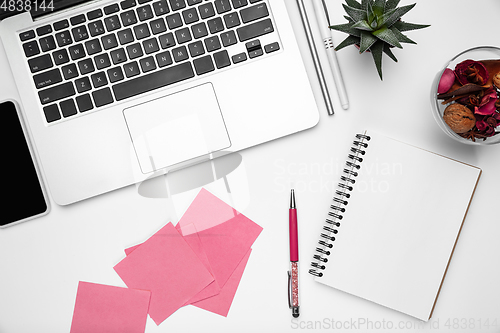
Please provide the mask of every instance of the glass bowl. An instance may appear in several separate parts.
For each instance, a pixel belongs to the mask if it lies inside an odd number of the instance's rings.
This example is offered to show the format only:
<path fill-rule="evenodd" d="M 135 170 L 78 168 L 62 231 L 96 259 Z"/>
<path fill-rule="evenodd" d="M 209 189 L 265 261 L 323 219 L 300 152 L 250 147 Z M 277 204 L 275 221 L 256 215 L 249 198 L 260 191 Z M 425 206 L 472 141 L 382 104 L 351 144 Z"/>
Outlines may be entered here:
<path fill-rule="evenodd" d="M 439 82 L 442 75 L 446 68 L 455 69 L 455 66 L 465 60 L 470 59 L 477 61 L 484 60 L 489 60 L 500 59 L 500 48 L 491 46 L 481 46 L 466 50 L 460 53 L 447 62 L 439 72 L 436 75 L 432 84 L 431 91 L 431 107 L 434 118 L 439 126 L 447 135 L 456 140 L 463 143 L 473 145 L 488 145 L 500 143 L 500 124 L 495 130 L 499 134 L 489 137 L 484 140 L 481 138 L 477 138 L 473 141 L 462 137 L 456 133 L 447 125 L 443 119 L 444 110 L 449 104 L 445 105 L 441 104 L 442 100 L 437 100 L 437 91 Z M 497 73 L 490 73 L 491 76 Z"/>

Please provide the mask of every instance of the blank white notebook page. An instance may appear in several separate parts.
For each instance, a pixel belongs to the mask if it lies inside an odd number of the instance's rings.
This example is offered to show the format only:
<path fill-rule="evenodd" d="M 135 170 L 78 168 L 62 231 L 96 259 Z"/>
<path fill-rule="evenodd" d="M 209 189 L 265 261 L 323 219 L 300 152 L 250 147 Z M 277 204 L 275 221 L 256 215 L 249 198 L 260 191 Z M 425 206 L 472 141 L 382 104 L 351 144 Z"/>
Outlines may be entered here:
<path fill-rule="evenodd" d="M 479 169 L 389 138 L 376 133 L 366 132 L 371 138 L 365 151 L 359 172 L 350 197 L 337 234 L 322 277 L 316 277 L 317 281 L 354 295 L 364 298 L 423 320 L 430 318 L 450 259 L 481 172 Z"/>

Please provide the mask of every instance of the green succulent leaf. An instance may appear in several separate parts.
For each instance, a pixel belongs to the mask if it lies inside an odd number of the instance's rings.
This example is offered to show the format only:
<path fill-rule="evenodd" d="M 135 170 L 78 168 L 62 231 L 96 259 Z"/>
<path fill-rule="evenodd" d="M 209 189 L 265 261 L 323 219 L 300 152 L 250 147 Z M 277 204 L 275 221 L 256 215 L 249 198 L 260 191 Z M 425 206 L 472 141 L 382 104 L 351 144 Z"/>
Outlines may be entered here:
<path fill-rule="evenodd" d="M 343 4 L 344 9 L 349 16 L 356 22 L 362 20 L 366 20 L 366 11 L 364 10 L 357 9 Z"/>
<path fill-rule="evenodd" d="M 373 5 L 373 10 L 376 16 L 380 16 L 383 15 L 385 8 L 385 1 L 387 0 L 375 0 L 374 4 Z"/>
<path fill-rule="evenodd" d="M 361 35 L 360 48 L 359 53 L 362 53 L 369 49 L 378 39 L 378 38 L 373 35 L 372 34 L 372 33 L 364 31 L 361 31 Z"/>
<path fill-rule="evenodd" d="M 379 27 L 381 27 L 387 23 L 392 16 L 396 11 L 397 9 L 395 8 L 388 11 L 381 16 L 379 17 L 378 22 L 377 21 Z"/>
<path fill-rule="evenodd" d="M 339 31 L 350 34 L 355 36 L 360 37 L 360 31 L 356 29 L 352 28 L 353 27 L 353 23 L 348 23 L 344 24 L 340 24 L 338 25 L 329 26 L 330 29 Z"/>
<path fill-rule="evenodd" d="M 371 25 L 374 20 L 376 25 L 376 16 L 370 3 L 368 3 L 366 9 L 367 20 L 370 25 Z"/>
<path fill-rule="evenodd" d="M 346 0 L 347 5 L 354 8 L 359 9 L 363 9 L 362 5 L 358 2 L 355 0 Z"/>
<path fill-rule="evenodd" d="M 372 31 L 374 30 L 366 20 L 363 20 L 358 22 L 353 25 L 352 24 L 352 28 L 359 29 L 359 30 Z"/>
<path fill-rule="evenodd" d="M 379 40 L 370 48 L 372 56 L 374 60 L 380 79 L 383 80 L 382 71 L 382 53 L 384 48 L 384 44 L 383 42 Z"/>
<path fill-rule="evenodd" d="M 383 26 L 383 27 L 371 33 L 374 35 L 374 36 L 383 41 L 393 46 L 400 48 L 402 48 L 402 47 L 397 38 L 391 30 L 385 26 Z"/>
<path fill-rule="evenodd" d="M 397 59 L 392 52 L 391 48 L 388 44 L 384 44 L 383 52 L 387 54 L 394 62 L 395 62 L 399 61 Z"/>
<path fill-rule="evenodd" d="M 430 26 L 431 25 L 427 25 L 410 23 L 402 21 L 398 21 L 394 23 L 393 27 L 394 27 L 400 31 L 402 32 L 407 31 L 415 30 L 425 28 Z"/>
<path fill-rule="evenodd" d="M 392 31 L 392 32 L 396 37 L 400 43 L 404 43 L 415 44 L 417 43 L 415 42 L 402 33 L 396 28 L 394 26 L 389 29 Z"/>
<path fill-rule="evenodd" d="M 354 20 L 348 16 L 346 14 L 344 17 L 348 22 L 353 23 L 354 23 Z"/>
<path fill-rule="evenodd" d="M 359 45 L 361 40 L 360 37 L 349 35 L 351 36 L 349 36 L 339 44 L 337 46 L 335 49 L 335 51 L 337 51 L 343 48 L 348 46 L 357 44 Z"/>
<path fill-rule="evenodd" d="M 386 4 L 385 5 L 385 9 L 386 11 L 392 9 L 396 8 L 400 1 L 401 0 L 387 0 Z"/>
<path fill-rule="evenodd" d="M 416 3 L 410 5 L 399 7 L 398 7 L 392 16 L 387 20 L 386 24 L 389 28 L 391 26 L 416 5 Z"/>

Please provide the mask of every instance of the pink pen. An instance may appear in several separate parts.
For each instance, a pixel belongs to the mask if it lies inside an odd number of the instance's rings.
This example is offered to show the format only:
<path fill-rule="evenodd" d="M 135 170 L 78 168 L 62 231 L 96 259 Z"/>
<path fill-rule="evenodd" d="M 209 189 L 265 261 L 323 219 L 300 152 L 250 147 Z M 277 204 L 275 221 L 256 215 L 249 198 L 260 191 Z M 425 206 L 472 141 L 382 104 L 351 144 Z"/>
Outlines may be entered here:
<path fill-rule="evenodd" d="M 294 190 L 292 188 L 291 193 L 289 215 L 289 233 L 290 255 L 290 269 L 288 273 L 288 296 L 289 306 L 292 310 L 292 316 L 295 318 L 299 317 L 299 312 L 298 267 L 298 263 L 299 259 L 298 254 L 298 240 L 297 217 L 297 213 L 296 209 L 295 200 Z"/>

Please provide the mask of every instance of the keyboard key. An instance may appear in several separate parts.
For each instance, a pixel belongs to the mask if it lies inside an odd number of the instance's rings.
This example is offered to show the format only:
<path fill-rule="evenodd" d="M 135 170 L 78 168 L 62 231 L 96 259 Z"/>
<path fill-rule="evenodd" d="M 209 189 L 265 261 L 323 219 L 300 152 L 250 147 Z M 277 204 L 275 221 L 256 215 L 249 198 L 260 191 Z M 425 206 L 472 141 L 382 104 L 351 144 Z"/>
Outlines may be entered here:
<path fill-rule="evenodd" d="M 153 18 L 153 12 L 150 5 L 146 5 L 144 6 L 138 7 L 136 11 L 138 17 L 141 22 Z"/>
<path fill-rule="evenodd" d="M 88 24 L 88 28 L 91 36 L 94 37 L 99 35 L 104 34 L 105 30 L 104 27 L 103 22 L 99 20 L 100 21 L 95 21 Z"/>
<path fill-rule="evenodd" d="M 215 68 L 212 60 L 210 55 L 208 55 L 203 57 L 195 59 L 193 62 L 195 69 L 197 75 L 201 75 L 212 71 L 216 69 Z"/>
<path fill-rule="evenodd" d="M 244 61 L 248 59 L 247 58 L 246 53 L 242 52 L 244 53 L 235 54 L 237 55 L 232 56 L 232 60 L 234 64 L 236 64 Z"/>
<path fill-rule="evenodd" d="M 182 9 L 186 7 L 186 3 L 185 0 L 169 0 L 170 6 L 172 9 L 174 11 Z"/>
<path fill-rule="evenodd" d="M 114 67 L 116 68 L 109 69 L 107 72 L 108 78 L 109 76 L 109 81 L 110 83 L 114 83 L 120 81 L 124 79 L 124 75 L 122 70 L 121 67 Z"/>
<path fill-rule="evenodd" d="M 200 23 L 193 25 L 191 28 L 192 33 L 195 39 L 196 39 L 207 36 L 208 35 L 208 31 L 205 23 L 204 22 L 200 22 Z"/>
<path fill-rule="evenodd" d="M 172 55 L 175 61 L 176 62 L 180 62 L 185 60 L 189 58 L 187 50 L 185 46 L 181 46 L 174 49 L 172 49 Z"/>
<path fill-rule="evenodd" d="M 89 94 L 85 94 L 76 97 L 76 102 L 78 106 L 79 111 L 82 112 L 88 111 L 92 109 L 93 108 L 93 104 L 91 98 Z"/>
<path fill-rule="evenodd" d="M 220 17 L 216 17 L 216 18 L 208 20 L 207 23 L 210 33 L 214 34 L 224 30 L 224 26 L 221 18 Z"/>
<path fill-rule="evenodd" d="M 80 15 L 75 16 L 71 18 L 70 19 L 71 24 L 74 25 L 78 25 L 83 23 L 87 20 L 86 19 L 84 14 L 80 14 Z"/>
<path fill-rule="evenodd" d="M 55 41 L 53 37 L 49 35 L 49 36 L 44 37 L 40 38 L 39 42 L 41 50 L 44 52 L 46 52 L 55 49 L 56 47 Z"/>
<path fill-rule="evenodd" d="M 226 47 L 237 43 L 237 40 L 235 32 L 233 30 L 222 33 L 220 36 L 223 46 Z"/>
<path fill-rule="evenodd" d="M 40 50 L 38 44 L 36 40 L 34 40 L 23 44 L 24 54 L 25 52 L 26 57 L 30 57 L 36 55 L 40 53 Z"/>
<path fill-rule="evenodd" d="M 109 34 L 111 35 L 108 35 L 101 37 L 101 42 L 104 49 L 104 50 L 108 50 L 110 49 L 118 46 L 118 42 L 115 35 L 113 34 Z"/>
<path fill-rule="evenodd" d="M 107 53 L 103 53 L 96 56 L 94 58 L 95 65 L 98 70 L 111 66 L 111 62 L 109 57 Z"/>
<path fill-rule="evenodd" d="M 218 69 L 226 67 L 230 65 L 231 65 L 230 59 L 227 51 L 225 50 L 212 54 L 216 65 Z"/>
<path fill-rule="evenodd" d="M 197 41 L 189 44 L 188 47 L 191 57 L 196 57 L 205 53 L 205 51 L 203 45 L 201 41 Z"/>
<path fill-rule="evenodd" d="M 118 37 L 119 40 L 121 45 L 127 44 L 133 41 L 134 41 L 132 30 L 129 28 L 122 30 L 117 33 Z"/>
<path fill-rule="evenodd" d="M 117 15 L 113 15 L 104 19 L 104 23 L 108 32 L 110 32 L 118 29 L 122 27 L 121 26 L 119 19 Z"/>
<path fill-rule="evenodd" d="M 113 64 L 119 64 L 124 62 L 127 60 L 125 51 L 123 48 L 119 48 L 121 49 L 114 50 L 110 52 L 110 54 Z"/>
<path fill-rule="evenodd" d="M 142 56 L 143 54 L 143 52 L 140 44 L 139 43 L 135 43 L 130 45 L 126 48 L 129 59 L 132 60 Z"/>
<path fill-rule="evenodd" d="M 123 10 L 130 8 L 136 5 L 136 4 L 135 0 L 125 0 L 120 2 L 120 5 Z"/>
<path fill-rule="evenodd" d="M 163 32 L 167 30 L 165 22 L 162 18 L 160 18 L 150 22 L 150 27 L 153 34 L 157 34 Z"/>
<path fill-rule="evenodd" d="M 119 5 L 115 3 L 116 4 L 107 5 L 109 6 L 104 7 L 104 12 L 106 15 L 110 15 L 111 14 L 119 11 Z"/>
<path fill-rule="evenodd" d="M 129 78 L 140 74 L 140 71 L 138 63 L 135 61 L 133 61 L 133 62 L 125 64 L 123 67 L 126 77 Z"/>
<path fill-rule="evenodd" d="M 133 10 L 129 10 L 131 11 L 124 12 L 120 14 L 120 17 L 122 21 L 122 23 L 124 27 L 127 26 L 137 23 L 137 19 L 134 11 Z"/>
<path fill-rule="evenodd" d="M 81 93 L 89 90 L 92 88 L 91 85 L 90 81 L 88 77 L 82 77 L 75 80 L 75 85 L 78 92 Z"/>
<path fill-rule="evenodd" d="M 58 68 L 55 68 L 55 69 L 35 75 L 33 77 L 35 84 L 36 88 L 39 89 L 58 83 L 62 81 L 62 77 Z"/>
<path fill-rule="evenodd" d="M 96 9 L 87 13 L 87 16 L 88 20 L 93 20 L 99 18 L 103 16 L 103 13 L 101 9 Z"/>
<path fill-rule="evenodd" d="M 77 64 L 81 75 L 85 75 L 94 71 L 95 71 L 95 67 L 94 67 L 92 59 L 88 58 L 85 59 L 80 61 Z"/>
<path fill-rule="evenodd" d="M 58 108 L 57 104 L 53 104 L 45 107 L 43 109 L 45 116 L 46 120 L 48 123 L 61 119 L 61 116 L 59 112 L 59 108 Z"/>
<path fill-rule="evenodd" d="M 255 58 L 259 56 L 263 55 L 263 52 L 262 48 L 259 48 L 248 52 L 249 56 L 250 59 Z"/>
<path fill-rule="evenodd" d="M 199 6 L 199 12 L 202 19 L 205 19 L 211 17 L 215 15 L 215 11 L 213 6 L 211 2 L 209 2 L 205 4 Z"/>
<path fill-rule="evenodd" d="M 271 19 L 266 19 L 261 21 L 257 22 L 241 27 L 237 29 L 237 33 L 240 41 L 244 41 L 248 40 L 273 32 L 274 30 Z"/>
<path fill-rule="evenodd" d="M 94 88 L 99 88 L 108 84 L 107 78 L 104 72 L 101 72 L 91 75 L 91 78 Z"/>
<path fill-rule="evenodd" d="M 227 14 L 223 17 L 227 29 L 230 29 L 237 26 L 241 24 L 237 13 L 235 12 Z"/>
<path fill-rule="evenodd" d="M 42 36 L 48 34 L 52 32 L 52 27 L 50 25 L 47 25 L 40 27 L 36 29 L 37 34 L 38 36 Z"/>
<path fill-rule="evenodd" d="M 100 107 L 111 103 L 114 101 L 111 92 L 110 88 L 106 87 L 106 88 L 92 92 L 92 96 L 94 100 L 96 107 Z"/>
<path fill-rule="evenodd" d="M 178 44 L 181 44 L 192 40 L 192 39 L 189 28 L 185 27 L 187 28 L 183 28 L 176 31 L 175 32 L 176 37 Z"/>
<path fill-rule="evenodd" d="M 71 30 L 75 42 L 78 42 L 86 39 L 89 38 L 88 32 L 86 26 L 82 26 L 76 27 Z"/>
<path fill-rule="evenodd" d="M 138 3 L 141 4 L 147 3 L 148 2 L 153 0 L 138 0 Z"/>
<path fill-rule="evenodd" d="M 180 14 L 178 13 L 173 13 L 175 14 L 168 15 L 166 18 L 167 23 L 168 27 L 172 30 L 182 26 L 183 25 Z"/>
<path fill-rule="evenodd" d="M 78 44 L 68 48 L 69 53 L 72 60 L 77 60 L 82 58 L 86 56 L 83 45 L 82 44 Z"/>
<path fill-rule="evenodd" d="M 159 46 L 156 38 L 150 38 L 152 39 L 144 40 L 142 44 L 145 54 L 150 54 L 159 51 Z"/>
<path fill-rule="evenodd" d="M 264 45 L 264 49 L 266 53 L 270 53 L 276 51 L 280 49 L 278 42 L 274 42 L 274 43 L 269 44 L 265 46 Z"/>
<path fill-rule="evenodd" d="M 187 4 L 190 6 L 201 3 L 203 1 L 201 0 L 187 0 Z"/>
<path fill-rule="evenodd" d="M 185 24 L 191 24 L 198 21 L 199 19 L 199 17 L 196 8 L 190 8 L 182 12 L 182 14 Z"/>
<path fill-rule="evenodd" d="M 159 68 L 164 67 L 172 64 L 173 62 L 169 51 L 164 51 L 164 52 L 157 54 L 156 53 L 156 58 Z"/>
<path fill-rule="evenodd" d="M 193 67 L 189 61 L 184 63 L 169 67 L 126 81 L 117 84 L 112 87 L 117 100 L 121 100 L 147 92 L 156 89 L 172 84 L 194 77 Z"/>
<path fill-rule="evenodd" d="M 156 16 L 160 16 L 168 13 L 169 11 L 169 9 L 166 0 L 159 0 L 161 1 L 154 2 L 153 5 L 153 9 L 155 13 Z"/>
<path fill-rule="evenodd" d="M 62 84 L 45 89 L 38 92 L 40 100 L 43 105 L 62 99 L 69 97 L 75 94 L 75 91 L 72 82 L 68 82 Z"/>
<path fill-rule="evenodd" d="M 53 64 L 50 54 L 46 54 L 41 56 L 28 60 L 28 62 L 31 72 L 34 73 L 50 68 L 54 65 Z"/>
<path fill-rule="evenodd" d="M 32 30 L 30 30 L 19 34 L 20 40 L 23 41 L 24 41 L 35 38 L 35 32 Z"/>
<path fill-rule="evenodd" d="M 221 48 L 221 45 L 218 37 L 216 36 L 212 36 L 204 40 L 205 46 L 208 52 L 211 52 L 217 50 Z"/>
<path fill-rule="evenodd" d="M 221 14 L 227 12 L 231 10 L 231 8 L 229 0 L 214 0 L 216 8 L 218 14 Z"/>
<path fill-rule="evenodd" d="M 69 56 L 66 50 L 67 49 L 62 49 L 53 52 L 52 55 L 54 62 L 56 65 L 60 65 L 69 62 Z"/>
<path fill-rule="evenodd" d="M 102 51 L 102 49 L 100 43 L 98 39 L 94 39 L 86 42 L 85 43 L 85 47 L 89 56 L 98 53 Z"/>
<path fill-rule="evenodd" d="M 266 3 L 261 3 L 241 10 L 240 12 L 241 18 L 244 23 L 246 23 L 265 17 L 269 15 L 269 14 Z"/>
<path fill-rule="evenodd" d="M 58 32 L 55 36 L 56 36 L 57 43 L 59 47 L 63 47 L 68 45 L 72 43 L 72 39 L 69 30 L 65 30 L 65 31 Z"/>
<path fill-rule="evenodd" d="M 162 48 L 162 49 L 166 49 L 172 47 L 176 45 L 174 38 L 173 33 L 169 32 L 169 33 L 162 35 L 159 38 L 160 44 Z"/>
<path fill-rule="evenodd" d="M 63 117 L 68 117 L 77 114 L 77 110 L 74 102 L 73 99 L 69 99 L 64 101 L 63 101 L 59 104 Z"/>
<path fill-rule="evenodd" d="M 61 68 L 62 73 L 65 80 L 69 80 L 74 78 L 78 76 L 78 73 L 76 65 L 77 64 L 71 63 Z"/>
<path fill-rule="evenodd" d="M 248 4 L 247 0 L 232 0 L 232 4 L 234 9 L 236 9 L 246 6 Z"/>
<path fill-rule="evenodd" d="M 136 39 L 138 40 L 146 38 L 150 36 L 150 32 L 147 23 L 145 23 L 135 26 L 134 27 L 134 31 Z"/>
<path fill-rule="evenodd" d="M 62 21 L 55 22 L 53 25 L 53 26 L 56 31 L 62 30 L 68 28 L 69 28 L 69 24 L 68 20 L 60 20 Z"/>
<path fill-rule="evenodd" d="M 141 59 L 139 62 L 143 73 L 145 73 L 153 70 L 156 69 L 156 65 L 153 57 L 152 56 Z"/>

